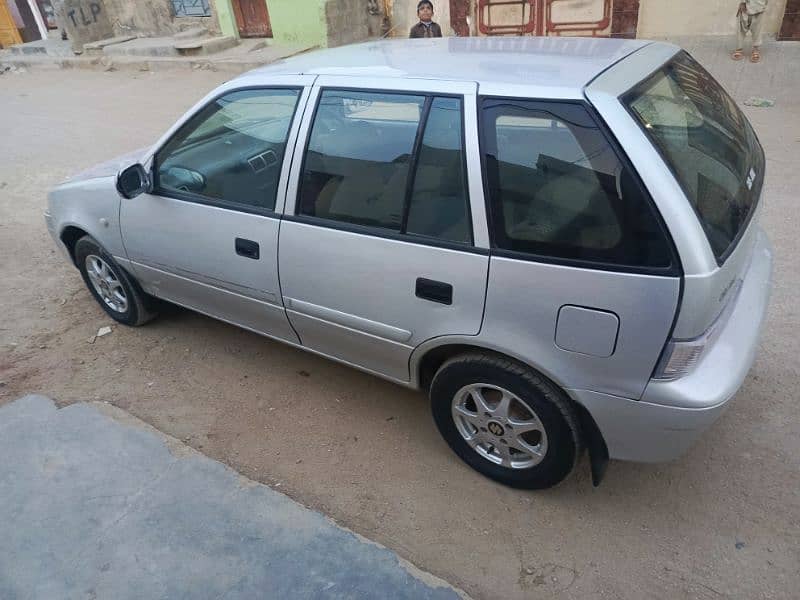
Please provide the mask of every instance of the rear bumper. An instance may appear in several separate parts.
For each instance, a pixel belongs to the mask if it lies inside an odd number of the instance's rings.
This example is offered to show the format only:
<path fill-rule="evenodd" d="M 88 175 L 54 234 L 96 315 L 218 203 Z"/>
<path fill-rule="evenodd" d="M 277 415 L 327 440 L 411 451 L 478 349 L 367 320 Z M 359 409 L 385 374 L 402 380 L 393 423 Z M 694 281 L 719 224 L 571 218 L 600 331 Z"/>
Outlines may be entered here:
<path fill-rule="evenodd" d="M 772 250 L 767 236 L 759 230 L 751 263 L 744 278 L 740 294 L 723 330 L 692 373 L 676 381 L 650 381 L 639 401 L 583 390 L 569 390 L 570 394 L 590 412 L 602 433 L 612 459 L 651 462 L 667 461 L 679 457 L 721 415 L 742 384 L 754 360 L 769 300 L 772 266 Z"/>
<path fill-rule="evenodd" d="M 700 362 L 689 375 L 674 381 L 650 381 L 642 397 L 642 401 L 667 406 L 698 409 L 711 408 L 728 401 L 738 391 L 754 361 L 769 300 L 773 259 L 771 245 L 765 233 L 759 229 L 750 265 L 743 279 L 742 287 L 733 309 L 718 337 L 705 352 Z"/>
<path fill-rule="evenodd" d="M 611 459 L 645 462 L 662 462 L 672 460 L 683 454 L 702 433 L 718 419 L 729 403 L 723 402 L 715 406 L 698 409 L 670 407 L 584 390 L 569 390 L 570 394 L 590 412 L 603 436 Z"/>

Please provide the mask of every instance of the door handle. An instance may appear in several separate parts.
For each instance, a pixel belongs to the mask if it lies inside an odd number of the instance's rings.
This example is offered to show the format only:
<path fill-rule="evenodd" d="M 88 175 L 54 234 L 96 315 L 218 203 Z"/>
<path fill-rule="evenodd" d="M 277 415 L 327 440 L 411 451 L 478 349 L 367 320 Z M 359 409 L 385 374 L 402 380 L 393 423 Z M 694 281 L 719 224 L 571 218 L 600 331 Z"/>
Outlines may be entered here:
<path fill-rule="evenodd" d="M 238 255 L 248 258 L 258 260 L 260 256 L 260 251 L 259 244 L 253 241 L 237 237 L 235 240 L 235 250 Z"/>
<path fill-rule="evenodd" d="M 419 298 L 447 305 L 452 305 L 453 288 L 451 284 L 444 282 L 421 278 L 417 278 L 416 285 L 415 295 Z"/>

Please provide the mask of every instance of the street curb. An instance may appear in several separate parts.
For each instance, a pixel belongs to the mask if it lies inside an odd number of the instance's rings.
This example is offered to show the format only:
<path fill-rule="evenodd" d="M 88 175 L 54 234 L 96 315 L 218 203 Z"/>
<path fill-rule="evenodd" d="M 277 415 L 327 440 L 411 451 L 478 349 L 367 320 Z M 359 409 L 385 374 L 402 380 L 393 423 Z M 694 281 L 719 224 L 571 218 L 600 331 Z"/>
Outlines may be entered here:
<path fill-rule="evenodd" d="M 280 60 L 315 50 L 315 47 L 300 49 L 269 60 L 257 60 L 241 58 L 215 58 L 206 56 L 189 58 L 183 57 L 138 57 L 101 55 L 97 56 L 80 56 L 64 57 L 6 54 L 0 54 L 0 71 L 4 67 L 14 67 L 32 70 L 61 70 L 78 69 L 100 71 L 137 71 L 141 72 L 154 71 L 177 71 L 206 70 L 225 73 L 238 74 L 267 65 Z"/>
<path fill-rule="evenodd" d="M 0 67 L 8 66 L 33 70 L 67 70 L 76 69 L 100 71 L 138 71 L 142 72 L 153 71 L 177 71 L 206 70 L 237 74 L 269 64 L 269 62 L 257 61 L 240 62 L 236 61 L 226 62 L 197 59 L 111 59 L 107 57 L 79 58 L 55 58 L 40 60 L 24 57 L 11 57 L 0 59 Z"/>

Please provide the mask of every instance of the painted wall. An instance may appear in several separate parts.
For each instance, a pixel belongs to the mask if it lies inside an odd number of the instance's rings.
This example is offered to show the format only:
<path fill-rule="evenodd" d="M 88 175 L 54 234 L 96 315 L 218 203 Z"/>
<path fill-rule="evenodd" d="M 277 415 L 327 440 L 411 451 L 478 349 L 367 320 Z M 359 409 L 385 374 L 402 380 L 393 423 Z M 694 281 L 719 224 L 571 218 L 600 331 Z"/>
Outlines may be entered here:
<path fill-rule="evenodd" d="M 217 16 L 220 30 L 223 35 L 239 38 L 239 34 L 237 25 L 230 0 L 213 0 L 214 11 Z"/>
<path fill-rule="evenodd" d="M 278 43 L 326 47 L 328 35 L 325 12 L 325 0 L 266 0 L 273 32 L 274 40 Z"/>
<path fill-rule="evenodd" d="M 640 6 L 638 38 L 655 38 L 688 35 L 735 35 L 738 0 L 669 0 L 642 0 Z M 765 16 L 764 33 L 766 39 L 773 38 L 780 27 L 787 0 L 770 0 Z"/>
<path fill-rule="evenodd" d="M 379 35 L 382 15 L 371 15 L 368 9 L 369 3 L 365 0 L 266 0 L 274 41 L 278 43 L 314 47 L 336 46 L 365 40 Z M 224 35 L 239 36 L 231 0 L 214 0 L 220 28 Z"/>

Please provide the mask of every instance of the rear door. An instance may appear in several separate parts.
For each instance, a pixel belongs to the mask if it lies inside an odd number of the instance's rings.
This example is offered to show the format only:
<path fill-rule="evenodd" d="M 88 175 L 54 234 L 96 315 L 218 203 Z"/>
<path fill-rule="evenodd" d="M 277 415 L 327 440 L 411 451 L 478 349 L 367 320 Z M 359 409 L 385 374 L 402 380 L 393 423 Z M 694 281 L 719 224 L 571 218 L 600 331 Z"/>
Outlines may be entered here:
<path fill-rule="evenodd" d="M 316 109 L 303 125 L 291 175 L 286 213 L 281 226 L 279 260 L 282 294 L 289 318 L 305 347 L 402 382 L 409 381 L 409 357 L 414 348 L 427 339 L 447 334 L 476 335 L 481 328 L 488 265 L 485 231 L 476 236 L 471 223 L 485 219 L 480 179 L 475 116 L 476 85 L 435 82 L 391 81 L 391 88 L 353 77 L 318 77 L 310 102 Z"/>
<path fill-rule="evenodd" d="M 293 148 L 301 116 L 313 77 L 275 77 L 275 85 L 229 89 L 200 108 L 165 141 L 153 158 L 154 192 L 121 202 L 120 220 L 126 252 L 139 281 L 148 292 L 162 298 L 267 335 L 295 343 L 299 341 L 288 322 L 279 293 L 277 250 L 280 217 L 289 170 L 286 148 Z"/>

